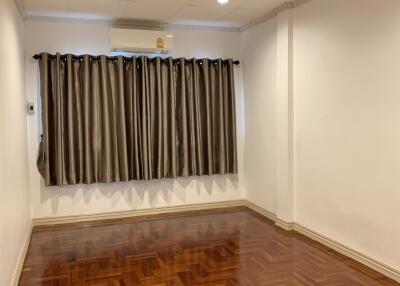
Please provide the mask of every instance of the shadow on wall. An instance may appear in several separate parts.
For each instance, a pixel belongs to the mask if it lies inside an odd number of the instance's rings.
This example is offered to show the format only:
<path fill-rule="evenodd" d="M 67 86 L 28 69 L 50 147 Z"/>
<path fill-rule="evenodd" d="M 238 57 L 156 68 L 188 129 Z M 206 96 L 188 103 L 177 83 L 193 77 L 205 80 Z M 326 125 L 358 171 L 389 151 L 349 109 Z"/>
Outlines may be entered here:
<path fill-rule="evenodd" d="M 221 195 L 231 190 L 239 191 L 239 181 L 237 175 L 215 175 L 211 176 L 193 177 L 173 179 L 165 179 L 146 181 L 136 181 L 106 184 L 80 185 L 57 187 L 45 187 L 43 179 L 41 180 L 40 203 L 50 204 L 52 214 L 56 216 L 65 214 L 65 210 L 59 210 L 69 205 L 81 210 L 79 214 L 73 211 L 74 215 L 116 211 L 121 211 L 181 205 L 189 203 L 201 203 L 213 201 Z"/>

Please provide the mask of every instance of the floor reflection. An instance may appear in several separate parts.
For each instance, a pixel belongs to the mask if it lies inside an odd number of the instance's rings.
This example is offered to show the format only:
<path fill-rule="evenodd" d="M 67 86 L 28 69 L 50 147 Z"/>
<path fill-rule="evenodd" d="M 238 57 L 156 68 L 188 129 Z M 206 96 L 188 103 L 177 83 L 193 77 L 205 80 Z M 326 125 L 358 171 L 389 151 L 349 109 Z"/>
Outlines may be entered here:
<path fill-rule="evenodd" d="M 122 219 L 117 220 L 35 228 L 19 285 L 185 285 L 399 285 L 366 267 L 298 234 L 279 229 L 266 219 L 246 208 L 231 208 L 226 209 Z"/>

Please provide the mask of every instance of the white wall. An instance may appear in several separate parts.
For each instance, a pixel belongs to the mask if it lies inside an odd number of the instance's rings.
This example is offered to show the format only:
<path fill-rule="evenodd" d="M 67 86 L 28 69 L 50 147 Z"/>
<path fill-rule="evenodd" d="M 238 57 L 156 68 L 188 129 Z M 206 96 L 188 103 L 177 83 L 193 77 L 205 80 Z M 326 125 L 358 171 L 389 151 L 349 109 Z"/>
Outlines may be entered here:
<path fill-rule="evenodd" d="M 23 26 L 21 18 L 13 0 L 2 0 L 0 4 L 0 199 L 0 285 L 11 285 L 11 280 L 17 264 L 17 260 L 20 254 L 30 226 L 29 183 L 27 137 L 24 84 L 23 45 L 22 46 Z"/>
<path fill-rule="evenodd" d="M 287 135 L 293 135 L 294 157 L 294 221 L 302 225 L 400 270 L 400 253 L 398 245 L 400 238 L 400 122 L 400 2 L 396 0 L 377 1 L 373 0 L 312 0 L 294 9 L 293 32 L 293 69 L 294 127 Z M 242 33 L 243 72 L 246 125 L 245 162 L 247 199 L 261 207 L 276 213 L 280 194 L 275 175 L 281 159 L 277 155 L 277 134 L 285 128 L 277 120 L 281 114 L 277 90 L 279 69 L 282 62 L 278 55 L 278 47 L 287 45 L 288 38 L 279 38 L 278 16 Z"/>
<path fill-rule="evenodd" d="M 295 9 L 294 14 L 295 148 L 297 222 L 307 227 L 394 267 L 400 269 L 400 113 L 400 2 L 396 0 L 377 1 L 373 0 L 313 0 Z"/>
<path fill-rule="evenodd" d="M 30 173 L 32 194 L 32 212 L 34 218 L 110 212 L 197 203 L 214 202 L 242 199 L 244 195 L 243 158 L 244 124 L 244 110 L 243 105 L 241 67 L 235 67 L 238 128 L 238 143 L 239 177 L 225 176 L 218 176 L 195 178 L 185 178 L 174 180 L 160 180 L 145 182 L 135 182 L 104 185 L 74 186 L 59 188 L 45 188 L 35 166 L 38 144 L 39 133 L 38 128 L 40 121 L 38 114 L 29 118 Z M 37 103 L 39 95 L 37 62 L 31 59 L 33 54 L 42 52 L 61 53 L 72 53 L 109 54 L 109 27 L 101 24 L 25 21 L 25 43 L 27 90 L 27 96 L 29 100 Z M 171 57 L 189 57 L 227 58 L 240 59 L 240 33 L 236 32 L 202 31 L 198 30 L 174 30 L 174 47 Z"/>
<path fill-rule="evenodd" d="M 373 0 L 312 0 L 294 9 L 293 68 L 294 88 L 294 151 L 295 221 L 309 228 L 396 268 L 400 269 L 400 253 L 397 246 L 400 239 L 400 216 L 400 183 L 397 179 L 400 171 L 400 3 L 396 0 L 377 1 Z M 278 44 L 276 19 L 271 19 L 243 33 L 175 30 L 175 50 L 171 56 L 239 58 L 242 45 L 242 57 L 244 93 L 242 97 L 241 70 L 237 69 L 237 95 L 240 174 L 238 183 L 223 176 L 120 184 L 66 187 L 62 188 L 44 188 L 35 167 L 39 120 L 37 116 L 29 118 L 30 173 L 33 217 L 72 215 L 127 210 L 161 206 L 229 200 L 243 197 L 272 212 L 276 212 L 276 160 L 277 108 L 277 49 Z M 26 26 L 26 69 L 28 97 L 36 103 L 38 95 L 38 80 L 37 63 L 30 58 L 35 53 L 46 52 L 107 54 L 109 50 L 107 26 L 92 24 L 55 23 L 27 21 Z M 246 179 L 244 184 L 243 165 L 246 171 Z M 243 147 L 245 129 L 246 143 Z M 243 148 L 246 155 L 243 163 Z"/>
<path fill-rule="evenodd" d="M 276 212 L 276 181 L 275 158 L 276 148 L 275 144 L 276 136 L 276 92 L 277 86 L 276 82 L 277 78 L 277 42 L 276 19 L 274 18 L 242 33 L 243 84 L 244 88 L 246 126 L 245 159 L 246 187 L 246 196 L 248 200 L 272 212 Z"/>

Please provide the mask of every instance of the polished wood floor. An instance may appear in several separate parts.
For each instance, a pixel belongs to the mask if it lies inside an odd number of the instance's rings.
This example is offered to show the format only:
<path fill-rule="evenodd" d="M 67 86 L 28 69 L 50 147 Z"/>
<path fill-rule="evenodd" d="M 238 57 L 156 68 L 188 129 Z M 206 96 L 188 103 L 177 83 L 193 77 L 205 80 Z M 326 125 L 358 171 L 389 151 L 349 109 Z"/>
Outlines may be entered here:
<path fill-rule="evenodd" d="M 299 285 L 347 285 L 351 286 L 364 285 L 400 285 L 368 268 L 296 233 L 284 231 L 274 226 L 271 222 L 246 208 L 232 208 L 226 209 L 154 216 L 97 222 L 35 228 L 19 284 L 28 286 L 43 285 L 97 285 L 123 286 L 130 285 L 230 285 L 278 285 L 282 286 Z"/>

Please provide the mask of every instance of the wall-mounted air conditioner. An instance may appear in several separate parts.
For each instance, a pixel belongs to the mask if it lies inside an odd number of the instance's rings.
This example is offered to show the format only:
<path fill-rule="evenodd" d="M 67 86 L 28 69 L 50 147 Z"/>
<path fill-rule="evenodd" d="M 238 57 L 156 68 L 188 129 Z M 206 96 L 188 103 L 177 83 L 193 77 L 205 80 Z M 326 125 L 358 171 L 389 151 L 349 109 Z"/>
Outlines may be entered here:
<path fill-rule="evenodd" d="M 119 52 L 144 53 L 150 53 L 165 54 L 171 51 L 173 47 L 173 34 L 167 31 L 163 31 L 141 30 L 129 29 L 111 28 L 111 47 L 112 51 Z"/>

